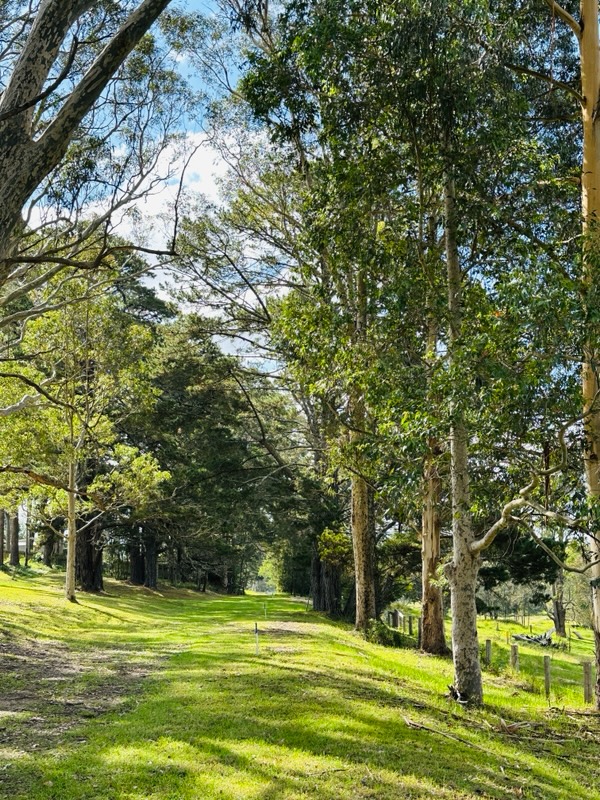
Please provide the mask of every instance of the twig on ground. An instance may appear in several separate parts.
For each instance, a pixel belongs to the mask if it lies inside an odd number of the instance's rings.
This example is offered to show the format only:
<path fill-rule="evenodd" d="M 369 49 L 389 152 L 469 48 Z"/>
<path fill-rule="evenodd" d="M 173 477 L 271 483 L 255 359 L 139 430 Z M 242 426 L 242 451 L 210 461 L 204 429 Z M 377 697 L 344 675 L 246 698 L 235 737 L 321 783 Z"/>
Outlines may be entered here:
<path fill-rule="evenodd" d="M 465 739 L 454 735 L 413 721 L 406 717 L 402 717 L 409 727 L 415 729 L 424 730 L 467 745 L 479 750 L 489 755 L 489 750 Z"/>

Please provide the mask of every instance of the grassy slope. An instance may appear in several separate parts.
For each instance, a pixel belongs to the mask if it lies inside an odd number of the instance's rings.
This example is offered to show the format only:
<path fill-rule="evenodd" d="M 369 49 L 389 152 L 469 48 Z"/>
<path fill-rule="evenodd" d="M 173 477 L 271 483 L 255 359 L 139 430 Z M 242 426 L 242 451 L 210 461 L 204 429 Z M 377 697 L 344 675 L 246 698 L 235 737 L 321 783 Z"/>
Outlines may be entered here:
<path fill-rule="evenodd" d="M 124 660 L 162 657 L 161 668 L 150 675 L 124 708 L 81 721 L 44 747 L 11 746 L 11 731 L 26 725 L 32 711 L 0 715 L 0 797 L 33 800 L 275 800 L 375 798 L 577 798 L 600 799 L 599 726 L 597 718 L 563 710 L 564 705 L 581 709 L 580 690 L 568 684 L 579 679 L 578 663 L 590 642 L 580 644 L 581 653 L 553 654 L 553 673 L 563 677 L 550 706 L 538 690 L 544 679 L 526 675 L 529 668 L 541 673 L 541 655 L 536 649 L 522 649 L 523 671 L 518 678 L 505 677 L 496 667 L 486 674 L 486 708 L 482 711 L 464 710 L 444 697 L 451 675 L 450 663 L 406 650 L 389 650 L 366 643 L 348 629 L 306 611 L 304 605 L 285 598 L 266 598 L 268 618 L 264 618 L 264 597 L 228 598 L 170 591 L 161 595 L 110 584 L 108 596 L 82 596 L 79 606 L 62 602 L 58 577 L 12 579 L 0 573 L 0 624 L 17 639 L 22 635 L 62 642 L 77 652 L 99 647 L 118 650 Z M 506 661 L 505 625 L 489 624 L 482 638 L 493 635 L 496 665 Z M 253 630 L 255 619 L 261 630 L 261 653 L 256 657 Z M 527 723 L 508 733 L 506 726 L 516 722 Z"/>

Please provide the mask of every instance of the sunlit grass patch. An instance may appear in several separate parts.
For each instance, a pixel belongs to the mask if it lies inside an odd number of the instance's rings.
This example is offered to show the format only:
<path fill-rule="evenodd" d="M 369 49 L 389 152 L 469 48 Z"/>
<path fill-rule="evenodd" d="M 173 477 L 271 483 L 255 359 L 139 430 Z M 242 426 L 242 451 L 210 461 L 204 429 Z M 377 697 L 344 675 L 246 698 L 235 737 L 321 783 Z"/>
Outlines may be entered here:
<path fill-rule="evenodd" d="M 0 574 L 0 623 L 13 642 L 33 636 L 56 664 L 62 652 L 84 664 L 84 672 L 28 687 L 26 675 L 14 677 L 13 690 L 35 691 L 42 709 L 0 718 L 7 728 L 0 774 L 0 796 L 20 800 L 323 800 L 425 798 L 459 799 L 520 797 L 553 800 L 599 797 L 598 721 L 568 712 L 583 706 L 576 680 L 585 641 L 569 652 L 552 651 L 552 668 L 558 685 L 549 705 L 536 675 L 544 653 L 533 647 L 521 648 L 521 673 L 510 673 L 505 630 L 494 623 L 482 623 L 481 641 L 494 636 L 495 665 L 484 673 L 486 708 L 479 710 L 460 707 L 446 697 L 452 677 L 452 663 L 411 650 L 388 649 L 368 643 L 347 627 L 307 611 L 305 603 L 282 597 L 251 596 L 239 598 L 166 590 L 156 593 L 108 582 L 106 595 L 82 596 L 77 606 L 63 602 L 58 575 L 13 579 Z M 125 688 L 118 705 L 111 708 L 105 695 L 110 686 Z M 27 720 L 37 716 L 38 747 L 34 750 Z M 94 665 L 94 653 L 110 653 L 109 659 Z M 259 629 L 259 650 L 256 655 L 255 622 Z M 45 724 L 53 735 L 42 737 Z"/>

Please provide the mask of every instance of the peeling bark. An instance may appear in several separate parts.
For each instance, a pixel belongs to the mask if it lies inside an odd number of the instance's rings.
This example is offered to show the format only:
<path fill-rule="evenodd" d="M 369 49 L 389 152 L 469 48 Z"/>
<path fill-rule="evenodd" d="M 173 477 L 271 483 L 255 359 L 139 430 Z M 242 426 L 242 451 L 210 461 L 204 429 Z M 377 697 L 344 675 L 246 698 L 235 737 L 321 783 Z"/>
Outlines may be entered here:
<path fill-rule="evenodd" d="M 438 582 L 438 571 L 440 564 L 440 538 L 441 522 L 439 512 L 441 500 L 441 482 L 435 462 L 433 443 L 430 443 L 430 451 L 426 460 L 424 472 L 424 505 L 422 515 L 422 535 L 421 539 L 422 561 L 422 586 L 421 649 L 429 653 L 441 655 L 448 652 L 445 636 L 442 590 Z"/>

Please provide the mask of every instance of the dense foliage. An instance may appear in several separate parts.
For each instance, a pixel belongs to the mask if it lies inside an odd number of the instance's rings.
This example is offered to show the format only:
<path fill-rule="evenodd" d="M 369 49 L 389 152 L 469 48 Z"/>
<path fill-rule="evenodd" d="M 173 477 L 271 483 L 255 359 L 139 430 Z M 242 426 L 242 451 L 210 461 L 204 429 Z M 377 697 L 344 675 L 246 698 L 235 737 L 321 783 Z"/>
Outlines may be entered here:
<path fill-rule="evenodd" d="M 547 605 L 559 635 L 564 635 L 569 570 L 589 575 L 600 666 L 600 475 L 597 278 L 600 159 L 589 142 L 600 136 L 586 93 L 600 81 L 597 8 L 582 2 L 583 22 L 553 2 L 286 0 L 270 11 L 267 4 L 224 0 L 218 15 L 166 15 L 157 35 L 138 31 L 136 52 L 112 63 L 101 93 L 92 99 L 38 179 L 43 224 L 13 222 L 0 276 L 0 420 L 0 497 L 8 515 L 12 564 L 18 563 L 18 509 L 26 509 L 47 563 L 67 532 L 67 596 L 73 575 L 84 590 L 102 589 L 102 560 L 115 575 L 154 588 L 164 579 L 241 594 L 258 575 L 272 587 L 312 597 L 314 609 L 351 618 L 362 632 L 375 631 L 384 608 L 401 596 L 422 601 L 421 647 L 445 655 L 444 609 L 451 595 L 456 697 L 482 701 L 476 614 Z M 207 81 L 202 123 L 227 169 L 216 204 L 187 191 L 183 177 L 171 214 L 168 246 L 138 246 L 174 278 L 169 303 L 139 277 L 151 267 L 109 228 L 114 213 L 158 182 L 157 165 L 167 151 L 187 150 L 183 128 L 198 113 L 197 96 L 177 70 L 180 61 Z M 99 56 L 78 41 L 106 24 L 111 44 L 128 9 L 72 9 L 77 35 L 66 25 L 39 89 L 66 63 L 66 76 L 48 90 L 55 104 L 9 108 L 22 127 L 25 110 L 39 106 L 25 127 L 42 141 Z M 12 45 L 26 55 L 36 32 L 31 7 L 24 27 L 5 28 Z M 8 98 L 20 64 L 7 54 L 1 78 Z M 508 584 L 518 597 L 509 609 Z"/>

